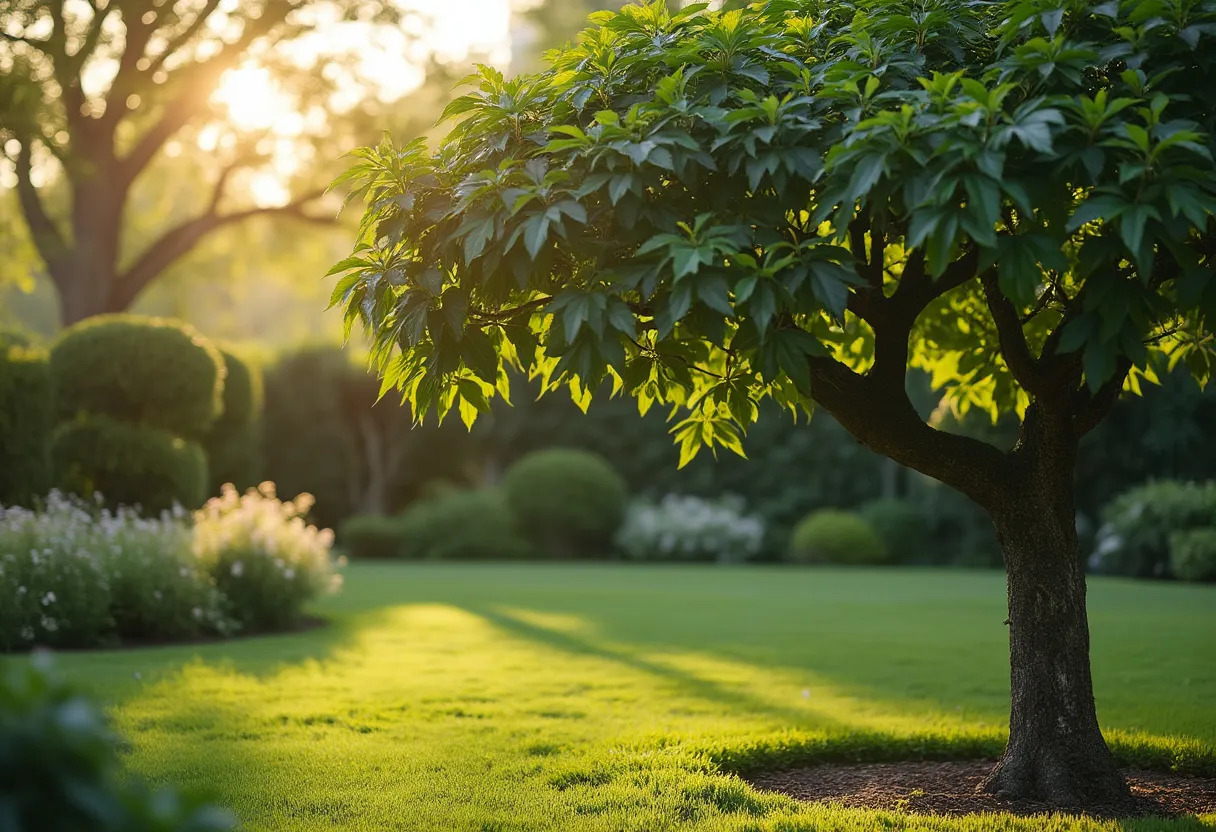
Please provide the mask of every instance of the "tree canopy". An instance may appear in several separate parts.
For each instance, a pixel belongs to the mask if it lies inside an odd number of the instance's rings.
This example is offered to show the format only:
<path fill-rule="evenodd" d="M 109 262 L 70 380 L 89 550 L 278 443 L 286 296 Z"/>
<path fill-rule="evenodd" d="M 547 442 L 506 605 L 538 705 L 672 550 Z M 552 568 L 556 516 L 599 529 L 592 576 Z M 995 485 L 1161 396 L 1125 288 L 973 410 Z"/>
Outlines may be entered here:
<path fill-rule="evenodd" d="M 704 445 L 742 452 L 741 437 L 766 396 L 796 411 L 817 401 L 836 414 L 846 399 L 890 423 L 905 412 L 904 378 L 908 365 L 925 368 L 956 410 L 1025 411 L 1039 397 L 1062 402 L 1084 434 L 1121 391 L 1182 362 L 1206 382 L 1214 357 L 1216 168 L 1213 159 L 1216 4 L 1191 0 L 1046 0 L 817 3 L 775 0 L 720 14 L 697 4 L 672 14 L 663 2 L 597 14 L 575 45 L 551 53 L 549 70 L 512 80 L 484 67 L 444 114 L 458 121 L 436 153 L 419 142 L 364 148 L 339 182 L 367 200 L 357 248 L 330 273 L 340 275 L 332 300 L 373 335 L 375 367 L 422 414 L 456 408 L 469 423 L 506 389 L 507 368 L 521 366 L 584 403 L 606 378 L 645 410 L 657 403 L 681 414 L 674 431 L 685 462 Z M 886 452 L 902 443 L 889 436 L 870 436 Z M 895 458 L 919 468 L 906 451 Z"/>

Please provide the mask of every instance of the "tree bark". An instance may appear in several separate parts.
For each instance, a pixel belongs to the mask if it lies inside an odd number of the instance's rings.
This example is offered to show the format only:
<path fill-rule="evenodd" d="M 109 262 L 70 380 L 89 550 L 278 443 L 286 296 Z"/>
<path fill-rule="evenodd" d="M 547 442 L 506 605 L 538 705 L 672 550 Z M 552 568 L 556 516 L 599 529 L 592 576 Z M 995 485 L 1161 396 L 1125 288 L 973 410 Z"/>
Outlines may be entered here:
<path fill-rule="evenodd" d="M 1033 407 L 1024 424 L 1023 437 L 1013 454 L 1009 498 L 989 508 L 1004 556 L 1007 578 L 1011 674 L 1010 736 L 1004 755 L 979 789 L 1006 797 L 1032 799 L 1057 808 L 1117 805 L 1129 799 L 1128 789 L 1099 730 L 1091 678 L 1084 567 L 1075 528 L 1074 477 L 1076 442 L 1069 419 L 1050 419 Z"/>

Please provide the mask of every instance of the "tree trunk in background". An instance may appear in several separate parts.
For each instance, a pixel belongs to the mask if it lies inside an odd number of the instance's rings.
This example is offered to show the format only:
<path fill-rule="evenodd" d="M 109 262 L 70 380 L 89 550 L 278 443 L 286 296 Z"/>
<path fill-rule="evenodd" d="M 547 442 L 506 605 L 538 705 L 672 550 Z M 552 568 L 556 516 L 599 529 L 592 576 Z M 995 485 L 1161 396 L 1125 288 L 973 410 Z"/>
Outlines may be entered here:
<path fill-rule="evenodd" d="M 1077 443 L 1066 420 L 1058 420 L 1054 428 L 1047 419 L 1028 414 L 1022 443 L 1014 453 L 1015 468 L 1010 500 L 990 510 L 1004 557 L 1007 576 L 1011 673 L 1010 741 L 1001 759 L 980 789 L 1005 796 L 1036 799 L 1055 807 L 1079 807 L 1126 802 L 1129 791 L 1098 728 L 1091 676 L 1084 568 L 1076 532 L 1073 476 Z"/>

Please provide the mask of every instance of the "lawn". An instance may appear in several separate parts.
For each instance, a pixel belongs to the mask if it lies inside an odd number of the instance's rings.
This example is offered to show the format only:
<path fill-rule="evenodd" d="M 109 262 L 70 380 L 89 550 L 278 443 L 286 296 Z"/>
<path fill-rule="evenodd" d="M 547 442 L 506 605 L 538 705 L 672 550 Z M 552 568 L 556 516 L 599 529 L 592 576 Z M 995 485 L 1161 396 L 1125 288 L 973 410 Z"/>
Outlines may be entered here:
<path fill-rule="evenodd" d="M 250 830 L 755 830 L 1211 828 L 1199 821 L 1105 823 L 1059 818 L 1048 822 L 994 816 L 957 821 L 806 806 L 752 789 L 730 772 L 818 759 L 977 756 L 999 750 L 1008 690 L 1003 578 L 996 572 L 548 565 L 370 565 L 350 566 L 344 591 L 318 608 L 333 624 L 303 633 L 194 646 L 76 653 L 60 657 L 60 667 L 111 705 L 117 726 L 131 742 L 130 765 L 158 781 L 203 788 L 235 809 Z M 1094 579 L 1089 593 L 1099 717 L 1125 758 L 1194 771 L 1216 771 L 1216 587 Z"/>

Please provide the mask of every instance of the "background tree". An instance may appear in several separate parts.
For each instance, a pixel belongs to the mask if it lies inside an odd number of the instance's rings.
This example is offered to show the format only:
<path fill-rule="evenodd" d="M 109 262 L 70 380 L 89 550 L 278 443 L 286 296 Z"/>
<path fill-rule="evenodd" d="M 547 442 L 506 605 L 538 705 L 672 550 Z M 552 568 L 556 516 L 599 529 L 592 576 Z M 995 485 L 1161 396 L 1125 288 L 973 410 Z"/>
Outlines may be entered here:
<path fill-rule="evenodd" d="M 446 115 L 462 118 L 434 156 L 418 143 L 365 149 L 345 178 L 368 202 L 355 254 L 337 265 L 334 301 L 372 333 L 374 366 L 422 413 L 455 409 L 469 422 L 506 388 L 506 366 L 526 366 L 550 389 L 565 385 L 582 404 L 606 377 L 645 411 L 655 404 L 671 409 L 684 462 L 703 445 L 741 451 L 741 435 L 767 397 L 795 411 L 821 405 L 866 446 L 964 492 L 993 519 L 1007 567 L 1012 696 L 1009 746 L 984 787 L 996 793 L 1073 806 L 1125 799 L 1127 792 L 1099 730 L 1092 690 L 1084 574 L 1076 536 L 1073 476 L 1078 445 L 1125 388 L 1136 389 L 1165 365 L 1184 366 L 1206 381 L 1214 354 L 1209 322 L 1216 309 L 1213 136 L 1216 64 L 1213 8 L 1180 0 L 1048 0 L 818 3 L 773 1 L 718 15 L 694 6 L 672 15 L 662 3 L 593 16 L 594 27 L 540 75 L 509 80 L 483 69 L 478 89 L 453 101 Z M 933 428 L 916 412 L 904 388 L 909 365 L 926 369 L 953 409 L 1017 413 L 1021 432 L 1012 450 Z"/>
<path fill-rule="evenodd" d="M 333 211 L 311 210 L 323 191 L 326 160 L 340 156 L 340 146 L 363 140 L 378 100 L 358 59 L 368 44 L 331 37 L 335 27 L 362 27 L 367 30 L 410 16 L 393 5 L 367 0 L 256 0 L 228 5 L 215 0 L 183 0 L 169 4 L 147 0 L 15 0 L 0 10 L 0 146 L 11 164 L 17 200 L 31 240 L 56 287 L 64 325 L 100 312 L 125 310 L 149 283 L 211 233 L 263 214 L 329 222 Z M 133 235 L 129 199 L 154 171 L 163 152 L 180 153 L 184 144 L 204 147 L 206 192 Z M 248 124 L 235 123 L 214 92 L 229 71 L 240 71 L 228 109 L 246 117 Z M 294 106 L 277 111 L 272 98 L 261 101 L 258 93 L 281 95 Z M 321 45 L 313 35 L 323 30 L 328 39 Z M 293 122 L 286 139 L 282 122 Z"/>

